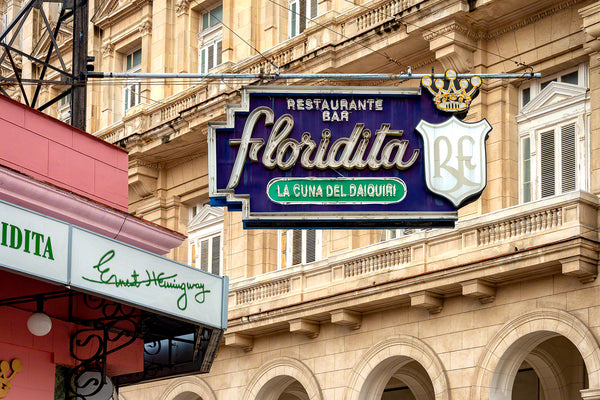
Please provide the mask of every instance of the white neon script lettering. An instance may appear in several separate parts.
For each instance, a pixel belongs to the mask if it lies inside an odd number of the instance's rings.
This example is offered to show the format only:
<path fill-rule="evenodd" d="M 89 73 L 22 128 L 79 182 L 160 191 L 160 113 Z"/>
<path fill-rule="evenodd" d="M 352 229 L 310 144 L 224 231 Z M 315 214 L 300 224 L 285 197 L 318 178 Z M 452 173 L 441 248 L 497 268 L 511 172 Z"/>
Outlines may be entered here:
<path fill-rule="evenodd" d="M 349 137 L 338 139 L 330 145 L 331 133 L 327 128 L 323 130 L 318 144 L 313 140 L 310 132 L 304 132 L 300 141 L 288 137 L 294 125 L 294 118 L 289 114 L 285 114 L 274 121 L 274 111 L 267 107 L 258 107 L 249 114 L 240 139 L 230 139 L 230 145 L 239 147 L 227 188 L 232 189 L 238 185 L 246 158 L 258 163 L 258 153 L 264 147 L 261 161 L 265 167 L 272 169 L 276 167 L 285 170 L 292 168 L 298 160 L 305 169 L 318 169 L 323 170 L 329 168 L 363 169 L 367 167 L 373 170 L 382 168 L 389 169 L 395 167 L 401 170 L 407 169 L 415 163 L 420 153 L 420 149 L 414 149 L 409 159 L 405 161 L 404 157 L 408 147 L 408 140 L 392 139 L 383 145 L 386 137 L 401 137 L 404 131 L 390 129 L 390 124 L 384 123 L 375 133 L 375 137 L 369 153 L 364 157 L 371 138 L 371 131 L 364 128 L 364 124 L 356 123 Z M 267 143 L 262 138 L 252 138 L 252 134 L 259 119 L 265 117 L 265 127 L 272 127 Z"/>

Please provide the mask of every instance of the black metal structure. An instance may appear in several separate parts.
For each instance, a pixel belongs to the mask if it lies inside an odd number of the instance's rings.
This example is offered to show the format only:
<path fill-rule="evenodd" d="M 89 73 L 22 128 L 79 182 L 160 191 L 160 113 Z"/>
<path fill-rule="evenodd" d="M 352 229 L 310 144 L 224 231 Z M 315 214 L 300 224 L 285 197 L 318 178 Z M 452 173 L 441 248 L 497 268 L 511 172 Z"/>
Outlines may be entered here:
<path fill-rule="evenodd" d="M 84 400 L 92 398 L 105 389 L 105 385 L 109 384 L 118 387 L 161 378 L 209 372 L 217 349 L 223 334 L 222 330 L 190 323 L 73 290 L 68 289 L 9 298 L 0 298 L 0 306 L 16 306 L 21 307 L 26 304 L 45 303 L 63 304 L 65 309 L 66 315 L 51 315 L 52 317 L 74 323 L 79 327 L 70 337 L 70 354 L 79 363 L 73 368 L 63 368 L 65 374 L 63 391 L 65 400 Z M 141 338 L 144 343 L 144 372 L 110 377 L 107 381 L 107 357 L 112 354 L 132 344 Z"/>
<path fill-rule="evenodd" d="M 24 104 L 41 111 L 70 95 L 71 125 L 85 131 L 87 64 L 89 60 L 87 54 L 88 0 L 30 0 L 0 35 L 0 92 L 8 97 L 7 87 L 18 87 Z M 24 52 L 20 45 L 19 40 L 22 28 L 26 21 L 35 16 L 40 19 L 41 29 L 36 42 L 48 41 L 48 47 L 43 55 L 35 44 L 31 53 Z M 64 57 L 60 50 L 57 38 L 61 29 L 73 32 L 72 68 L 68 67 Z M 40 92 L 43 84 L 58 84 L 65 89 L 45 102 L 40 103 Z M 48 3 L 60 4 L 58 20 L 51 22 L 43 6 Z M 32 77 L 24 78 L 22 61 L 25 59 L 32 63 Z M 26 84 L 35 86 L 33 93 L 27 93 Z M 58 79 L 48 80 L 48 76 L 51 72 L 58 75 Z"/>

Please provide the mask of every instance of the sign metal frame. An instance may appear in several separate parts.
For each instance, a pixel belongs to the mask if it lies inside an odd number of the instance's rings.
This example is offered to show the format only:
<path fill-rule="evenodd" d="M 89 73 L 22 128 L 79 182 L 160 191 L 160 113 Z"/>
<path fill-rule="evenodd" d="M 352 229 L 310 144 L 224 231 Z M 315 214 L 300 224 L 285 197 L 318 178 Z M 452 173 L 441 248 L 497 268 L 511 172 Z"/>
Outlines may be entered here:
<path fill-rule="evenodd" d="M 368 229 L 422 227 L 453 227 L 459 215 L 453 205 L 447 211 L 396 211 L 392 210 L 380 211 L 345 211 L 341 213 L 305 211 L 273 212 L 257 212 L 251 205 L 251 198 L 246 193 L 236 193 L 236 186 L 240 177 L 232 173 L 229 185 L 218 187 L 217 177 L 223 166 L 217 155 L 217 144 L 219 132 L 231 131 L 235 130 L 236 115 L 245 115 L 251 113 L 251 95 L 295 96 L 325 96 L 334 94 L 352 96 L 357 95 L 378 97 L 399 96 L 421 96 L 422 87 L 353 87 L 335 86 L 331 87 L 299 86 L 264 86 L 260 87 L 246 87 L 241 90 L 241 100 L 239 104 L 227 105 L 225 121 L 210 122 L 208 126 L 209 194 L 211 206 L 227 206 L 230 211 L 241 211 L 244 228 L 325 228 L 334 229 L 363 228 Z M 230 139 L 231 147 L 246 145 L 245 149 L 235 149 L 246 153 L 259 152 L 260 146 L 253 150 L 254 141 L 262 140 L 263 144 L 268 140 L 251 138 L 246 144 L 242 138 Z M 265 194 L 268 183 L 279 178 L 273 175 L 265 183 Z M 305 177 L 299 176 L 294 178 L 300 179 Z M 302 201 L 293 203 L 301 205 Z M 382 178 L 390 175 L 382 174 Z M 343 178 L 350 179 L 351 175 Z M 236 183 L 232 187 L 231 182 Z"/>

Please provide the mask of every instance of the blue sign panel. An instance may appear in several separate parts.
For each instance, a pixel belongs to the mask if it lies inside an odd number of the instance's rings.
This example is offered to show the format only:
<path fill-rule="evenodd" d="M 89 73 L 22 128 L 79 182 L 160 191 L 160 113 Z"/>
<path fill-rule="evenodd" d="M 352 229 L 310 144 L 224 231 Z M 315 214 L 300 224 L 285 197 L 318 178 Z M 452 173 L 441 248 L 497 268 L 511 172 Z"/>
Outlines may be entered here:
<path fill-rule="evenodd" d="M 469 181 L 456 174 L 450 140 L 436 137 L 432 145 L 440 161 L 426 164 L 424 150 L 428 139 L 424 132 L 450 120 L 448 115 L 436 109 L 430 97 L 421 93 L 420 88 L 392 88 L 280 87 L 267 86 L 242 90 L 242 104 L 227 107 L 227 121 L 209 124 L 209 188 L 212 205 L 226 206 L 231 210 L 242 210 L 245 228 L 383 228 L 441 226 L 453 226 L 457 216 L 457 204 L 452 198 L 429 190 L 425 174 L 455 176 L 457 182 L 450 182 L 452 186 L 460 186 Z M 458 167 L 473 167 L 469 149 L 461 150 L 463 159 L 469 157 L 470 164 L 460 159 Z M 418 132 L 417 125 L 424 127 Z"/>

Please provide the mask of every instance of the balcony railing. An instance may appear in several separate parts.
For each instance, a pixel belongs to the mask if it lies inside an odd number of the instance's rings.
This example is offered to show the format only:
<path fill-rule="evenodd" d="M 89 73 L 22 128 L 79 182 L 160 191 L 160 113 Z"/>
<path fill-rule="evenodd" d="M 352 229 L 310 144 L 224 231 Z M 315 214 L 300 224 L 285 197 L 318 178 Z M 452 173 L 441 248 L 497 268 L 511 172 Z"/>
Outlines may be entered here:
<path fill-rule="evenodd" d="M 357 6 L 347 12 L 331 17 L 332 13 L 327 13 L 318 17 L 316 22 L 309 25 L 305 33 L 283 42 L 254 56 L 235 64 L 225 63 L 218 67 L 214 72 L 227 73 L 275 73 L 275 65 L 281 68 L 279 72 L 285 72 L 292 62 L 300 60 L 309 53 L 327 45 L 353 37 L 393 19 L 394 15 L 413 11 L 426 0 L 395 0 L 368 3 L 368 6 Z M 232 85 L 218 85 L 201 82 L 155 104 L 140 107 L 139 111 L 95 133 L 98 137 L 111 143 L 115 143 L 135 134 L 141 134 L 178 118 L 181 111 L 200 105 L 205 105 L 220 94 L 231 91 Z M 224 100 L 221 109 L 226 110 Z"/>
<path fill-rule="evenodd" d="M 411 279 L 466 265 L 493 259 L 502 255 L 511 255 L 516 251 L 554 243 L 576 237 L 586 237 L 597 242 L 598 230 L 590 229 L 598 225 L 597 217 L 600 204 L 598 197 L 584 192 L 573 192 L 539 201 L 516 206 L 467 220 L 459 221 L 454 229 L 441 229 L 425 231 L 335 255 L 316 263 L 268 273 L 260 276 L 232 282 L 230 286 L 230 317 L 251 313 L 267 302 L 271 308 L 293 303 L 294 297 L 304 302 L 332 296 L 366 288 L 369 282 L 406 281 L 408 286 Z"/>

